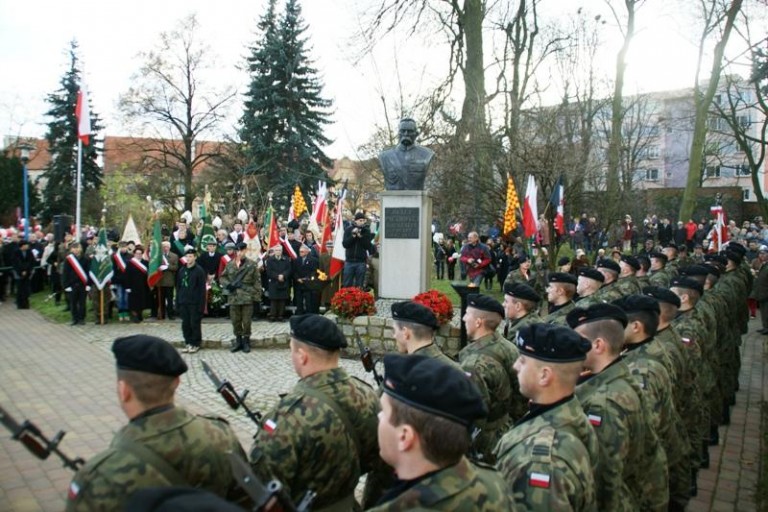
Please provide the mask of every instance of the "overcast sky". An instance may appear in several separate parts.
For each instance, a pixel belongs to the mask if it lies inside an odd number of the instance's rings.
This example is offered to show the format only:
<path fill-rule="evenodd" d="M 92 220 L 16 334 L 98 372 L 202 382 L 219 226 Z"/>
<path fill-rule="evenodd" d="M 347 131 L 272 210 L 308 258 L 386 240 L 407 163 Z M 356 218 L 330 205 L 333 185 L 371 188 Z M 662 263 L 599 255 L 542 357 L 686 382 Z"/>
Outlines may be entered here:
<path fill-rule="evenodd" d="M 77 39 L 94 110 L 104 119 L 104 135 L 126 135 L 116 109 L 118 97 L 127 89 L 132 74 L 141 66 L 136 53 L 152 48 L 160 32 L 170 30 L 181 17 L 196 12 L 206 41 L 217 57 L 217 80 L 243 89 L 248 77 L 237 69 L 247 52 L 246 47 L 253 42 L 256 23 L 267 0 L 136 0 L 129 2 L 30 0 L 23 2 L 0 0 L 0 126 L 0 135 L 44 136 L 45 128 L 46 95 L 56 90 L 68 63 L 66 53 L 71 39 Z M 361 23 L 362 10 L 371 0 L 305 0 L 301 1 L 316 64 L 325 83 L 325 95 L 334 101 L 334 125 L 327 130 L 334 143 L 326 149 L 330 157 L 356 156 L 356 148 L 368 140 L 375 124 L 383 124 L 382 93 L 391 105 L 397 102 L 399 75 L 409 96 L 425 94 L 446 69 L 446 64 L 434 58 L 440 51 L 432 45 L 440 36 L 406 37 L 381 45 L 376 54 L 354 65 L 358 50 L 352 37 Z M 638 16 L 638 35 L 632 46 L 626 93 L 691 86 L 695 67 L 695 29 L 670 8 L 671 0 L 649 0 Z M 603 0 L 545 0 L 544 5 L 551 15 L 573 13 L 580 5 L 609 16 Z M 618 47 L 618 31 L 610 27 L 601 58 L 610 74 Z M 692 33 L 680 33 L 683 26 Z"/>

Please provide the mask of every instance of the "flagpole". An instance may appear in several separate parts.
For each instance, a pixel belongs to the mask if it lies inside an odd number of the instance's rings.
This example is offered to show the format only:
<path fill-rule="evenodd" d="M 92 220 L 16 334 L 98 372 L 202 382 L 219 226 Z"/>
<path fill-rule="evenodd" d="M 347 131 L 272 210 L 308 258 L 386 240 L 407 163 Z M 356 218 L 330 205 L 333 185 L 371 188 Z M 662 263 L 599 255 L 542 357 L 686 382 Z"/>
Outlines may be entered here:
<path fill-rule="evenodd" d="M 78 137 L 78 152 L 77 165 L 76 188 L 76 236 L 75 241 L 79 242 L 82 236 L 80 231 L 81 227 L 81 182 L 82 160 L 82 140 Z"/>
<path fill-rule="evenodd" d="M 105 321 L 104 320 L 104 292 L 103 288 L 99 290 L 100 298 L 100 325 L 104 325 Z"/>

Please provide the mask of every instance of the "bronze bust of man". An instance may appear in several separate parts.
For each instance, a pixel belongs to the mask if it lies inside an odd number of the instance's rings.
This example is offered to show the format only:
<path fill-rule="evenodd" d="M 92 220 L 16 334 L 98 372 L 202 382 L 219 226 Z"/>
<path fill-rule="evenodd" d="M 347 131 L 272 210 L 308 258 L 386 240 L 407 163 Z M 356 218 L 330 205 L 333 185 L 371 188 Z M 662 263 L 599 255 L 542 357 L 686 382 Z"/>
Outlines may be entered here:
<path fill-rule="evenodd" d="M 382 151 L 379 155 L 379 162 L 384 178 L 385 190 L 423 190 L 427 170 L 434 156 L 434 152 L 428 148 L 415 145 L 416 139 L 419 134 L 415 120 L 408 118 L 403 118 L 399 124 L 399 144 L 395 147 Z"/>

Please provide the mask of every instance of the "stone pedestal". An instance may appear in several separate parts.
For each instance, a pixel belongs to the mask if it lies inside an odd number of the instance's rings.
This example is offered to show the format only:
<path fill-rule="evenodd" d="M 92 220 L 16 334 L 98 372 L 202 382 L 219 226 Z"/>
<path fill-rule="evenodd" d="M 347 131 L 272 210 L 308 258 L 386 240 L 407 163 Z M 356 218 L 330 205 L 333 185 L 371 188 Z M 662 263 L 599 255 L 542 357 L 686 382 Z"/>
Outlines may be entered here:
<path fill-rule="evenodd" d="M 430 284 L 433 261 L 431 245 L 432 198 L 425 191 L 386 191 L 381 193 L 382 208 L 381 206 L 380 247 L 379 294 L 381 298 L 406 300 L 428 289 Z"/>

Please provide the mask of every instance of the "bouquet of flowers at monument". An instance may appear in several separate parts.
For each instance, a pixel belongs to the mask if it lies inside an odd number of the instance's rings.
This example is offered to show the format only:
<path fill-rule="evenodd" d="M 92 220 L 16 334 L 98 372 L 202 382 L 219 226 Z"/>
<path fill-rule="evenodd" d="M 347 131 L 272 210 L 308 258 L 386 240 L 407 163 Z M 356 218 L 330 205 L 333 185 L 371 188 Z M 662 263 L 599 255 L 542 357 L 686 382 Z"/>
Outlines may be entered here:
<path fill-rule="evenodd" d="M 429 308 L 435 315 L 439 325 L 443 325 L 449 323 L 452 319 L 454 315 L 454 310 L 453 305 L 447 295 L 435 289 L 432 289 L 415 296 L 412 300 Z"/>
<path fill-rule="evenodd" d="M 353 319 L 354 317 L 366 315 L 370 316 L 376 313 L 375 303 L 372 295 L 356 287 L 346 287 L 338 290 L 331 299 L 331 309 L 333 313 L 340 317 L 347 319 Z"/>
<path fill-rule="evenodd" d="M 208 310 L 209 316 L 219 317 L 225 315 L 227 304 L 227 297 L 224 295 L 222 287 L 214 280 L 209 291 L 209 297 Z"/>

